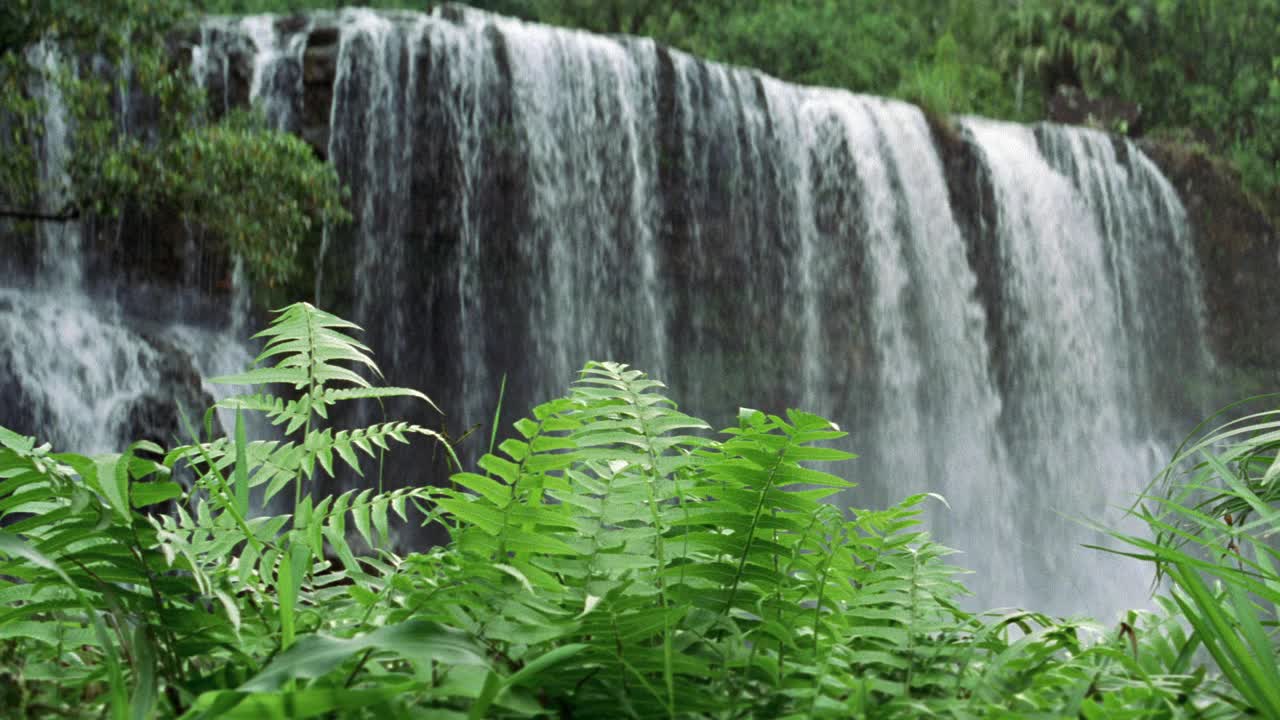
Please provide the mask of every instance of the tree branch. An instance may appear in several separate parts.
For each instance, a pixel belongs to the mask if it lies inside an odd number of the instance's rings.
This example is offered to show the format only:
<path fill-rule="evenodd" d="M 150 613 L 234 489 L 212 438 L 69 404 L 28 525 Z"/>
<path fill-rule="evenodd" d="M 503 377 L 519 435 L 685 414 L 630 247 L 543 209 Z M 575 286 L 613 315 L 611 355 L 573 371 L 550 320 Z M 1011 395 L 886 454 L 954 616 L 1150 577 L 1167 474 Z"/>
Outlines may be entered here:
<path fill-rule="evenodd" d="M 40 211 L 0 208 L 0 218 L 5 218 L 19 220 L 43 222 L 69 222 L 79 219 L 81 214 L 79 207 L 69 206 L 58 213 L 49 213 Z"/>

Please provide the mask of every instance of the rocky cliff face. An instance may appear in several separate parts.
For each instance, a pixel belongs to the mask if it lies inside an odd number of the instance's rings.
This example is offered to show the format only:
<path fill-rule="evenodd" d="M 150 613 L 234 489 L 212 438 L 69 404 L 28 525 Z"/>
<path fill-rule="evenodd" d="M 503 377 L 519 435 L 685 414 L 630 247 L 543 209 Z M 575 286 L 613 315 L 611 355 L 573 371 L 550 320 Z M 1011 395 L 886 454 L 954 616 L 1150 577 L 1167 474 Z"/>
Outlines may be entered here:
<path fill-rule="evenodd" d="M 1226 164 L 1188 147 L 1170 142 L 1148 141 L 1140 145 L 1176 187 L 1187 210 L 1205 280 L 1205 295 L 1210 320 L 1208 329 L 1217 355 L 1223 363 L 1249 369 L 1280 381 L 1280 306 L 1277 301 L 1277 282 L 1280 277 L 1280 231 L 1242 190 L 1239 180 Z"/>

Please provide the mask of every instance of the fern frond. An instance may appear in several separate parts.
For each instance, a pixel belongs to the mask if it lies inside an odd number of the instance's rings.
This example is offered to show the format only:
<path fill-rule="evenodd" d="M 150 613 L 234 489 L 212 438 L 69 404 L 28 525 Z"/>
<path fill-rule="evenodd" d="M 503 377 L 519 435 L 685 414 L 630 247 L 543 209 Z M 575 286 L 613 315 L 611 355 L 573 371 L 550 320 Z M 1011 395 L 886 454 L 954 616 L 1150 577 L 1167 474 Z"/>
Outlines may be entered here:
<path fill-rule="evenodd" d="M 256 386 L 284 383 L 303 393 L 301 397 L 286 402 L 264 393 L 227 398 L 219 403 L 219 407 L 256 410 L 266 413 L 274 425 L 286 425 L 287 435 L 309 426 L 313 415 L 327 419 L 328 408 L 340 401 L 394 397 L 409 397 L 422 400 L 438 411 L 438 407 L 424 394 L 411 388 L 373 387 L 368 380 L 341 363 L 354 364 L 381 379 L 382 373 L 370 355 L 370 349 L 342 331 L 361 329 L 356 325 L 301 301 L 279 311 L 269 327 L 254 337 L 267 338 L 263 349 L 254 361 L 256 367 L 242 373 L 212 378 L 211 383 Z"/>

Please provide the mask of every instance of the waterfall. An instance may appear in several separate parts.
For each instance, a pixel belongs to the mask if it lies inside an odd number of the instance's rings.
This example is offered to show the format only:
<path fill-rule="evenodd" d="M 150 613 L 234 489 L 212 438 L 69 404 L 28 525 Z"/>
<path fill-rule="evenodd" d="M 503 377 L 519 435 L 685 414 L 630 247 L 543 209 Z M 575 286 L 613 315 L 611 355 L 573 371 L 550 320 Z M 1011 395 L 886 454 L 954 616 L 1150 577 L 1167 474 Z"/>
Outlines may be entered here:
<path fill-rule="evenodd" d="M 295 129 L 297 125 L 295 100 L 301 87 L 301 53 L 305 43 L 305 33 L 295 33 L 289 37 L 287 46 L 281 46 L 281 38 L 275 27 L 275 17 L 266 15 L 244 17 L 240 22 L 240 31 L 249 37 L 255 49 L 249 92 L 250 103 L 261 112 L 268 127 L 283 130 Z"/>
<path fill-rule="evenodd" d="M 1207 376 L 1208 353 L 1204 342 L 1203 311 L 1181 208 L 1167 183 L 1131 145 L 1124 145 L 1128 162 L 1117 159 L 1111 139 L 1093 131 L 1043 126 L 1039 138 L 1033 128 L 968 118 L 963 124 L 984 160 L 994 194 L 997 218 L 994 236 L 1000 276 L 998 301 L 1004 309 L 1002 369 L 1003 435 L 1016 453 L 1014 472 L 1022 481 L 1015 490 L 1021 536 L 1083 537 L 1075 517 L 1115 527 L 1155 469 L 1171 454 L 1177 436 L 1164 427 L 1160 395 L 1178 395 L 1179 385 Z M 1075 554 L 1038 552 L 1033 567 L 1046 595 L 1066 586 L 1073 592 L 1114 606 L 1149 587 L 1151 578 L 1124 562 L 1098 554 L 1093 573 L 1080 575 Z"/>
<path fill-rule="evenodd" d="M 20 415 L 25 415 L 26 427 L 14 428 L 29 433 L 38 428 L 49 428 L 41 439 L 55 443 L 55 447 L 95 452 L 118 450 L 129 441 L 122 434 L 128 402 L 144 393 L 154 378 L 149 371 L 156 362 L 155 352 L 110 318 L 101 316 L 81 297 L 36 291 L 20 292 L 0 288 L 0 347 L 0 368 L 17 383 L 8 390 L 17 395 Z"/>
<path fill-rule="evenodd" d="M 378 282 L 357 284 L 356 316 L 379 319 L 382 336 L 392 341 L 382 349 L 382 360 L 396 366 L 406 351 L 403 315 L 384 312 L 400 303 L 407 289 L 403 273 L 408 262 L 405 245 L 410 204 L 409 186 L 415 129 L 409 119 L 415 105 L 417 87 L 411 50 L 420 34 L 421 20 L 405 30 L 386 18 L 369 10 L 355 9 L 345 12 L 335 81 L 329 154 L 352 188 L 356 215 L 355 277 L 380 278 Z M 407 81 L 401 82 L 401 73 L 407 73 Z"/>
<path fill-rule="evenodd" d="M 38 72 L 34 94 L 43 107 L 43 134 L 37 142 L 39 164 L 40 210 L 49 215 L 59 215 L 65 212 L 70 201 L 70 180 L 68 166 L 71 160 L 70 119 L 62 91 L 63 73 L 74 73 L 74 67 L 61 61 L 61 52 L 57 46 L 43 40 L 28 51 L 28 60 Z M 39 230 L 41 247 L 36 278 L 53 286 L 76 287 L 82 282 L 83 274 L 81 259 L 81 227 L 78 220 L 41 223 Z"/>
<path fill-rule="evenodd" d="M 510 75 L 513 122 L 527 165 L 529 216 L 519 239 L 520 254 L 530 260 L 532 276 L 530 327 L 546 329 L 530 335 L 553 378 L 571 377 L 581 365 L 583 353 L 603 357 L 631 347 L 632 360 L 661 374 L 665 361 L 666 320 L 661 309 L 655 253 L 657 226 L 657 108 L 651 91 L 657 69 L 652 45 L 638 40 L 629 45 L 579 32 L 557 31 L 541 26 L 510 22 L 501 27 Z"/>
<path fill-rule="evenodd" d="M 509 377 L 502 422 L 563 391 L 586 359 L 624 360 L 665 380 L 686 410 L 726 426 L 740 403 L 775 411 L 797 406 L 825 414 L 851 433 L 847 446 L 862 456 L 842 470 L 861 485 L 840 499 L 854 507 L 874 506 L 930 490 L 948 498 L 928 510 L 928 524 L 943 541 L 962 550 L 978 606 L 1013 605 L 1104 615 L 1143 602 L 1150 578 L 1080 545 L 1105 540 L 1086 524 L 1123 525 L 1122 513 L 1205 409 L 1198 390 L 1211 376 L 1199 271 L 1183 208 L 1172 188 L 1135 145 L 1095 131 L 961 118 L 943 140 L 914 105 L 834 90 L 793 86 L 753 71 L 703 61 L 639 38 L 596 36 L 445 6 L 430 14 L 353 9 L 289 18 L 206 19 L 191 62 L 215 100 L 261 107 L 271 126 L 299 133 L 334 164 L 351 193 L 354 225 L 326 230 L 314 293 L 361 325 L 390 383 L 422 388 L 449 413 L 442 419 L 417 404 L 390 404 L 387 413 L 445 429 L 455 437 L 482 426 L 458 448 L 472 462 L 485 447 L 502 377 Z M 405 451 L 387 475 L 401 483 L 437 481 L 427 450 Z"/>
<path fill-rule="evenodd" d="M 0 264 L 0 391 L 7 400 L 0 405 L 0 424 L 51 443 L 59 450 L 94 453 L 119 451 L 136 439 L 150 439 L 168 445 L 189 440 L 182 414 L 197 428 L 209 402 L 228 393 L 202 378 L 240 371 L 253 359 L 245 340 L 249 309 L 248 286 L 242 262 L 233 261 L 231 303 L 210 323 L 205 303 L 192 301 L 192 292 L 182 287 L 132 285 L 109 265 L 112 245 L 121 246 L 129 219 L 123 214 L 112 222 L 74 221 L 37 223 L 30 239 L 17 235 L 11 227 L 0 227 L 0 244 L 6 248 L 35 241 L 35 261 L 29 269 Z M 27 60 L 37 72 L 32 82 L 32 95 L 42 104 L 43 130 L 35 144 L 39 166 L 39 209 L 46 214 L 62 214 L 71 201 L 68 167 L 74 151 L 74 123 L 63 96 L 62 75 L 76 71 L 56 46 L 44 41 L 28 51 Z M 126 57 L 114 89 L 121 131 L 146 130 L 133 126 L 129 62 Z M 195 285 L 203 247 L 194 232 L 176 241 L 185 284 Z M 227 74 L 226 58 L 212 57 L 199 48 L 192 56 L 200 82 L 212 61 Z M 94 72 L 111 72 L 97 61 Z M 95 255 L 105 245 L 107 258 Z M 257 437 L 268 431 L 255 426 Z"/>

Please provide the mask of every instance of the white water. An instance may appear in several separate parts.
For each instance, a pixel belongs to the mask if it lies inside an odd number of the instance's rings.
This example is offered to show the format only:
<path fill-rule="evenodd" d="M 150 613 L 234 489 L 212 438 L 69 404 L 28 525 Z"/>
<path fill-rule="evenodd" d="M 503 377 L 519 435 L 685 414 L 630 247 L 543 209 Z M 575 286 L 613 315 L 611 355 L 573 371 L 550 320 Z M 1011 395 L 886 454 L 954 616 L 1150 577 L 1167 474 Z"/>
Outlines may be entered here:
<path fill-rule="evenodd" d="M 62 74 L 74 71 L 61 62 L 61 51 L 50 42 L 41 42 L 28 51 L 28 60 L 40 73 L 33 93 L 44 109 L 43 135 L 38 143 L 40 186 L 39 210 L 53 216 L 65 213 L 71 200 L 69 170 L 71 155 L 70 135 L 73 131 L 60 85 Z M 53 286 L 78 287 L 84 278 L 81 257 L 81 227 L 78 221 L 40 223 L 38 230 L 42 246 L 39 259 L 39 276 L 44 283 Z"/>
<path fill-rule="evenodd" d="M 1201 323 L 1203 314 L 1180 203 L 1144 157 L 1132 171 L 1116 161 L 1110 139 L 1091 131 L 1044 128 L 1060 172 L 1041 154 L 1032 128 L 969 118 L 963 124 L 984 157 L 995 194 L 998 226 L 996 236 L 1007 324 L 999 331 L 1009 338 L 1006 438 L 1018 450 L 1015 471 L 1022 479 L 1012 506 L 1036 519 L 1035 524 L 1020 523 L 1023 538 L 1035 531 L 1050 537 L 1084 537 L 1078 519 L 1113 528 L 1123 521 L 1120 509 L 1129 506 L 1173 448 L 1176 437 L 1157 435 L 1155 393 L 1177 392 L 1151 370 L 1157 364 L 1203 374 L 1207 357 Z M 1043 573 L 1035 579 L 1045 597 L 1061 590 L 1064 581 L 1096 611 L 1142 595 L 1152 579 L 1144 566 L 1096 552 L 1091 559 L 1093 572 L 1079 574 L 1075 555 L 1041 552 L 1031 544 L 1042 560 Z M 1181 362 L 1165 348 L 1181 344 L 1188 347 Z M 1153 205 L 1167 213 L 1166 225 L 1153 216 Z"/>
<path fill-rule="evenodd" d="M 275 129 L 289 129 L 296 124 L 293 100 L 301 89 L 301 52 L 304 46 L 305 35 L 295 34 L 288 41 L 288 47 L 282 46 L 281 38 L 275 28 L 275 17 L 268 15 L 244 17 L 240 22 L 240 31 L 249 37 L 255 49 L 249 92 L 250 104 L 261 113 L 268 127 Z"/>
<path fill-rule="evenodd" d="M 347 159 L 350 182 L 357 187 L 355 277 L 378 279 L 361 285 L 357 294 L 356 315 L 365 318 L 381 314 L 381 308 L 395 305 L 407 290 L 400 269 L 406 264 L 405 241 L 410 201 L 409 188 L 413 159 L 414 127 L 410 120 L 416 97 L 416 65 L 406 50 L 420 40 L 423 24 L 421 19 L 402 32 L 389 20 L 369 10 L 355 9 L 345 11 L 331 119 L 333 127 L 343 128 L 358 123 L 353 134 L 334 132 L 330 140 L 329 157 Z M 381 318 L 389 337 L 404 336 L 403 318 L 394 312 Z M 384 363 L 395 367 L 405 349 L 399 344 L 386 348 L 382 354 Z M 398 82 L 402 72 L 409 74 L 406 83 Z"/>
<path fill-rule="evenodd" d="M 352 319 L 369 329 L 368 339 L 392 383 L 422 387 L 446 408 L 451 433 L 490 419 L 500 378 L 510 374 L 505 419 L 563 390 L 584 360 L 618 358 L 661 375 L 689 411 L 727 422 L 737 402 L 774 410 L 800 405 L 826 414 L 851 432 L 850 446 L 863 456 L 844 471 L 864 486 L 845 499 L 855 506 L 874 505 L 927 489 L 943 493 L 952 507 L 933 507 L 929 521 L 944 541 L 965 551 L 978 603 L 1105 614 L 1143 602 L 1148 580 L 1131 561 L 1117 564 L 1079 545 L 1100 539 L 1075 518 L 1112 525 L 1196 418 L 1191 388 L 1208 370 L 1200 286 L 1182 208 L 1169 185 L 1134 146 L 1080 129 L 960 120 L 961 136 L 994 203 L 977 228 L 961 227 L 959 211 L 984 198 L 955 196 L 922 114 L 909 105 L 829 90 L 797 88 L 746 70 L 712 64 L 635 39 L 606 38 L 530 25 L 454 8 L 429 15 L 348 10 L 282 33 L 268 17 L 221 23 L 192 61 L 225 74 L 232 45 L 254 47 L 250 96 L 280 128 L 292 126 L 303 103 L 301 73 L 311 32 L 327 23 L 339 30 L 327 153 L 352 191 L 355 228 L 326 236 L 324 286 L 350 291 Z"/>
<path fill-rule="evenodd" d="M 647 41 L 629 47 L 599 36 L 507 21 L 499 25 L 511 66 L 512 108 L 529 183 L 529 221 L 517 241 L 534 277 L 530 324 L 547 330 L 534 336 L 536 353 L 551 378 L 572 378 L 586 357 L 611 357 L 629 346 L 641 351 L 632 360 L 661 375 L 667 362 L 665 309 L 660 295 L 655 245 L 658 226 L 656 137 L 657 121 L 654 98 L 647 91 L 655 85 L 655 57 Z"/>
<path fill-rule="evenodd" d="M 0 289 L 0 345 L 4 346 L 25 412 L 33 415 L 34 427 L 50 429 L 41 439 L 53 442 L 57 448 L 92 453 L 119 450 L 128 442 L 118 433 L 124 419 L 120 416 L 128 402 L 151 387 L 151 369 L 157 359 L 153 350 L 109 316 L 101 315 L 83 295 Z M 33 432 L 35 428 L 14 428 L 20 431 Z"/>
<path fill-rule="evenodd" d="M 204 376 L 240 371 L 252 359 L 244 339 L 248 312 L 248 285 L 240 262 L 235 263 L 233 300 L 227 314 L 231 320 L 226 328 L 197 325 L 181 317 L 187 305 L 181 292 L 150 290 L 161 304 L 130 316 L 118 300 L 136 290 L 105 278 L 89 278 L 88 230 L 78 221 L 37 224 L 38 258 L 29 276 L 7 267 L 0 277 L 0 386 L 7 396 L 6 407 L 0 407 L 0 422 L 16 423 L 13 429 L 53 443 L 57 449 L 91 454 L 121 450 L 136 437 L 129 436 L 135 413 L 145 415 L 147 405 L 190 396 L 189 390 L 170 386 L 174 370 L 189 362 Z M 37 145 L 40 161 L 40 210 L 50 214 L 63 213 L 70 199 L 68 169 L 74 149 L 74 130 L 56 77 L 67 71 L 56 48 L 42 42 L 27 57 L 40 73 L 33 90 L 44 106 L 44 134 Z M 123 81 L 117 88 L 121 127 L 129 127 L 129 89 Z M 183 240 L 192 267 L 201 248 L 195 235 Z M 98 229 L 121 243 L 122 220 Z M 204 407 L 183 407 L 194 426 L 198 426 Z M 170 440 L 187 440 L 181 427 L 167 428 Z M 218 398 L 227 392 L 205 383 L 203 390 Z M 197 64 L 208 62 L 208 55 L 200 49 L 192 55 Z M 169 358 L 167 353 L 183 353 L 190 357 Z"/>

